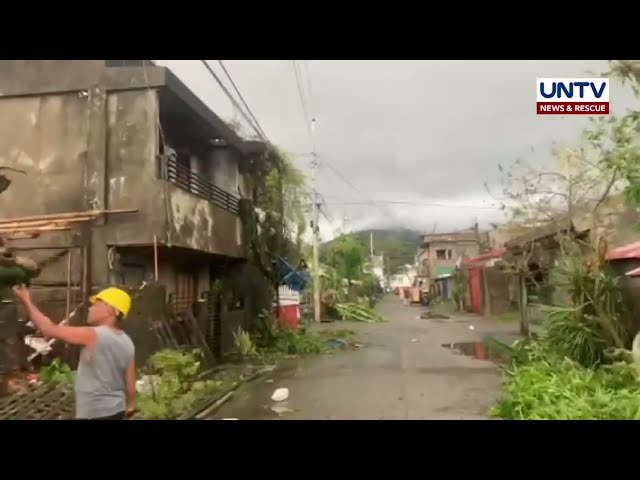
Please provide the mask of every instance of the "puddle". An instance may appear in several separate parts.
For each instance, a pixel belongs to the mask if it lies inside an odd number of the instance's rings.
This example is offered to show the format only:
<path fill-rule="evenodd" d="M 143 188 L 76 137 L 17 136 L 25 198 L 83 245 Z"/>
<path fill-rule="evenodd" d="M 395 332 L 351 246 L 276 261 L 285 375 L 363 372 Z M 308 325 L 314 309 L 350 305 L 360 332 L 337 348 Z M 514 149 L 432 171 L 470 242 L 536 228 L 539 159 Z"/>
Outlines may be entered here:
<path fill-rule="evenodd" d="M 451 350 L 455 353 L 467 356 L 480 360 L 487 360 L 497 362 L 504 360 L 504 358 L 497 352 L 481 341 L 469 342 L 447 343 L 440 345 L 443 347 Z"/>
<path fill-rule="evenodd" d="M 232 399 L 223 405 L 209 418 L 218 420 L 232 418 L 244 420 L 267 420 L 285 417 L 296 411 L 285 401 L 281 402 L 274 402 L 271 397 L 277 388 L 290 388 L 290 397 L 295 397 L 295 389 L 290 387 L 290 381 L 294 380 L 296 376 L 302 373 L 304 369 L 300 358 L 295 357 L 283 360 L 279 366 L 264 376 L 242 386 L 236 391 Z"/>

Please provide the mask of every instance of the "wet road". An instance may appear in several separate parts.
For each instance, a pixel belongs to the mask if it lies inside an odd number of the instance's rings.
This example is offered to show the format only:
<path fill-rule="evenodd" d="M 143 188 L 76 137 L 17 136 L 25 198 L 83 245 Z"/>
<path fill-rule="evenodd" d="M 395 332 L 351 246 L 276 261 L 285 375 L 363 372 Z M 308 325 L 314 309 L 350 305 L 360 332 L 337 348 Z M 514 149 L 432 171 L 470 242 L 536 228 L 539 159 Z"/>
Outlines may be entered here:
<path fill-rule="evenodd" d="M 342 322 L 328 325 L 328 329 L 349 328 L 356 331 L 355 339 L 366 346 L 354 351 L 287 361 L 282 368 L 239 389 L 232 400 L 221 408 L 212 418 L 265 419 L 484 419 L 486 411 L 493 403 L 500 387 L 500 374 L 493 363 L 464 356 L 442 347 L 442 344 L 479 340 L 487 333 L 514 331 L 517 327 L 513 325 L 505 326 L 474 316 L 457 316 L 447 320 L 427 320 L 419 318 L 422 307 L 406 307 L 393 295 L 380 302 L 378 309 L 388 322 L 380 324 L 351 324 Z M 270 398 L 275 388 L 287 387 L 290 393 L 288 401 L 277 404 L 281 413 L 272 411 L 274 404 Z"/>

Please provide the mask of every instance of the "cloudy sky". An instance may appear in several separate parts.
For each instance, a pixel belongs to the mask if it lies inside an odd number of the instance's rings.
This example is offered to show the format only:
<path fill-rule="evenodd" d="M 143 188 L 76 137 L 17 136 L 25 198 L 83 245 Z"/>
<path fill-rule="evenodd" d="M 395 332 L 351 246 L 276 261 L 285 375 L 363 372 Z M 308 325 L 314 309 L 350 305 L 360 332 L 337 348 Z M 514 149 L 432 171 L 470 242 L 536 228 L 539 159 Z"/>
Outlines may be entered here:
<path fill-rule="evenodd" d="M 309 61 L 300 61 L 302 82 L 311 117 L 316 119 L 315 140 L 321 164 L 318 176 L 319 191 L 325 196 L 329 220 L 325 219 L 322 226 L 323 237 L 329 237 L 337 230 L 393 226 L 442 231 L 470 226 L 477 219 L 483 226 L 502 219 L 502 213 L 491 208 L 497 204 L 485 191 L 483 183 L 496 184 L 499 178 L 497 163 L 507 164 L 520 157 L 541 162 L 547 159 L 552 143 L 571 144 L 576 142 L 588 116 L 537 116 L 535 109 L 535 79 L 547 77 L 588 77 L 590 72 L 602 73 L 608 68 L 605 61 Z M 292 61 L 229 61 L 223 62 L 269 139 L 288 152 L 305 155 L 311 148 Z M 157 60 L 158 64 L 168 67 L 221 117 L 246 123 L 202 64 L 196 60 Z M 628 106 L 631 97 L 612 84 L 611 105 L 614 112 Z M 306 172 L 310 172 L 309 157 L 295 155 L 294 162 Z M 208 60 L 221 79 L 227 80 L 217 60 Z"/>

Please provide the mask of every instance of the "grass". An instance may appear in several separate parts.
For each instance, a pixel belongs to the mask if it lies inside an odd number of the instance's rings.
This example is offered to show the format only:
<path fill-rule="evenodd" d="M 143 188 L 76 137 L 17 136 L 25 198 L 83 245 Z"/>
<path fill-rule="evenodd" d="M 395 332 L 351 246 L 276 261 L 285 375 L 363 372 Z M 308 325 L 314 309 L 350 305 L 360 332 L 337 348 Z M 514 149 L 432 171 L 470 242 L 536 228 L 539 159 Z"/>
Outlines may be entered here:
<path fill-rule="evenodd" d="M 457 311 L 457 307 L 454 301 L 435 301 L 429 306 L 430 312 L 445 315 L 453 315 Z"/>
<path fill-rule="evenodd" d="M 520 313 L 517 311 L 513 311 L 509 312 L 506 312 L 501 314 L 496 317 L 497 321 L 501 323 L 519 323 L 520 319 Z"/>

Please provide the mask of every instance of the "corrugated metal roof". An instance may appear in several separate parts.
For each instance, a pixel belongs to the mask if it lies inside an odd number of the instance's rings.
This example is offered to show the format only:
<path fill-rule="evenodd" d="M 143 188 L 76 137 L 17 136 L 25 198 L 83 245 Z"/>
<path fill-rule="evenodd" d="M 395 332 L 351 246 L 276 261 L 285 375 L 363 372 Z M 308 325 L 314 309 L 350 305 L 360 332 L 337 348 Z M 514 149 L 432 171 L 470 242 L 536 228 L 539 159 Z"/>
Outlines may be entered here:
<path fill-rule="evenodd" d="M 620 260 L 636 259 L 640 259 L 640 241 L 632 243 L 610 250 L 607 256 L 607 260 L 611 261 Z"/>

